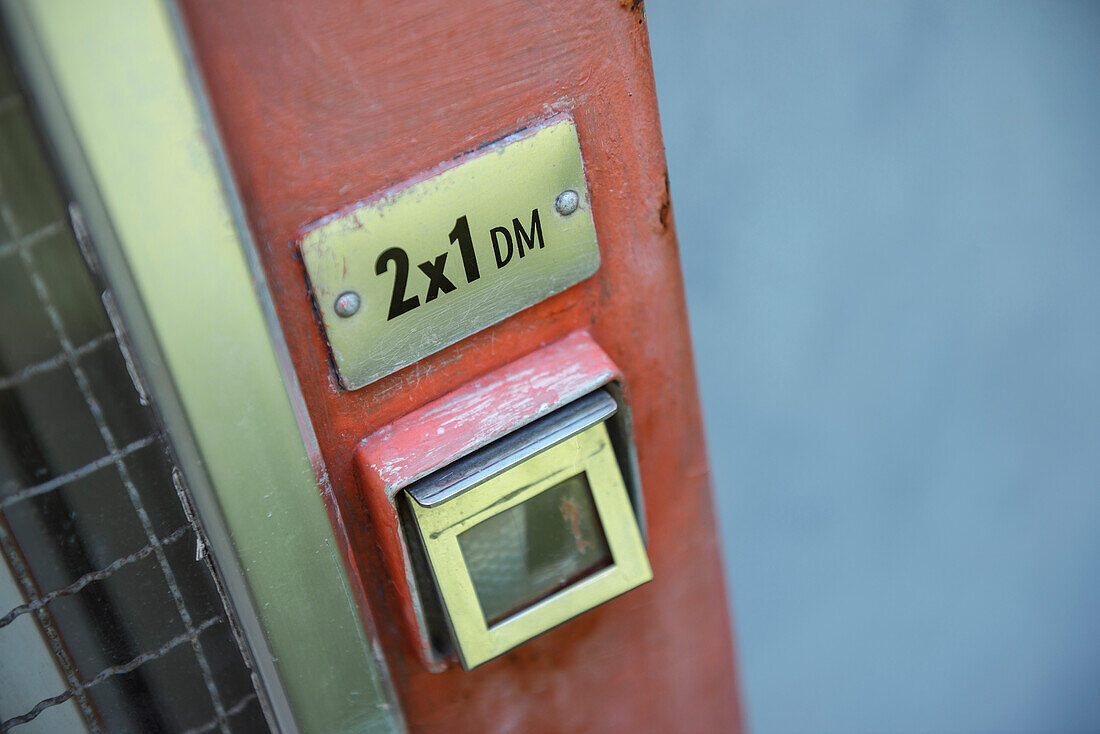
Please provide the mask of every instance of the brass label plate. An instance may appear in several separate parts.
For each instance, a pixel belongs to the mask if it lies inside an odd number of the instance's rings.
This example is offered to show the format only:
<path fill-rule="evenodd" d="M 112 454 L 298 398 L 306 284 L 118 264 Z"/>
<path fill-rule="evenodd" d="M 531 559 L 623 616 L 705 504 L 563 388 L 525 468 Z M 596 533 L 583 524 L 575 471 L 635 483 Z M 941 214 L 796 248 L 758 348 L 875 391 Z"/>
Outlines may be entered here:
<path fill-rule="evenodd" d="M 599 267 L 599 254 L 576 129 L 572 120 L 563 116 L 514 135 L 354 207 L 327 217 L 308 228 L 300 239 L 300 249 L 343 387 L 354 390 L 411 364 L 593 275 Z"/>

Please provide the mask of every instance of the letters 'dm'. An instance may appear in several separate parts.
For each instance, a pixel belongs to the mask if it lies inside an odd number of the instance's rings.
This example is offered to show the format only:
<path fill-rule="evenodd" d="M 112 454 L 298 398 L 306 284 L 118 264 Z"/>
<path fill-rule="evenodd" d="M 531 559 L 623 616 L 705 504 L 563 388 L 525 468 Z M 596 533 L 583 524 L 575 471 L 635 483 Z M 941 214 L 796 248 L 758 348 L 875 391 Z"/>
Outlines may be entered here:
<path fill-rule="evenodd" d="M 518 252 L 520 258 L 525 256 L 525 248 L 534 251 L 536 239 L 541 250 L 545 245 L 537 208 L 532 210 L 530 232 L 525 229 L 518 218 L 513 218 L 512 222 L 514 235 L 515 248 Z M 495 258 L 498 269 L 504 267 L 512 259 L 513 251 L 513 235 L 504 227 L 493 227 L 490 232 L 492 240 Z M 503 237 L 503 241 L 498 240 L 498 234 Z"/>

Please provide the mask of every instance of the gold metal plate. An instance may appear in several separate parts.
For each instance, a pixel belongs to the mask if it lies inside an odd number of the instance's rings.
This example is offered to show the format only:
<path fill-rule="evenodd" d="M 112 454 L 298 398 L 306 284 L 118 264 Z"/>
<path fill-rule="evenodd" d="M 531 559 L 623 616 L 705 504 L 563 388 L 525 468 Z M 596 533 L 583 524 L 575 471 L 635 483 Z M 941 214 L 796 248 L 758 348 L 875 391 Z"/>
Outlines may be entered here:
<path fill-rule="evenodd" d="M 449 164 L 438 171 L 399 186 L 375 199 L 321 220 L 303 233 L 301 251 L 342 384 L 354 390 L 423 358 L 591 276 L 599 267 L 599 255 L 576 129 L 572 120 L 561 115 L 536 128 L 525 130 Z"/>
<path fill-rule="evenodd" d="M 470 669 L 556 626 L 653 578 L 641 535 L 604 422 L 598 423 L 508 470 L 441 504 L 426 507 L 406 494 L 463 666 Z M 586 478 L 612 561 L 608 566 L 574 582 L 499 622 L 489 623 L 461 546 L 461 535 L 505 513 L 582 473 Z M 577 513 L 563 506 L 562 512 L 573 521 Z"/>

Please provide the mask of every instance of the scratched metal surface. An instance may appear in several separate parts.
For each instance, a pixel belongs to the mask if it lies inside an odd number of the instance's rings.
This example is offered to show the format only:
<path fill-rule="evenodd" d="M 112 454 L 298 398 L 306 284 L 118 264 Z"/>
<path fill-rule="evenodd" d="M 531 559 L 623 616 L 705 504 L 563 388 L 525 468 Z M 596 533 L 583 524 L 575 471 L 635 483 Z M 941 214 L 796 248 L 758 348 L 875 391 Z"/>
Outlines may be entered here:
<path fill-rule="evenodd" d="M 398 185 L 371 200 L 336 213 L 307 228 L 299 244 L 315 302 L 343 385 L 353 390 L 411 364 L 591 276 L 599 266 L 599 255 L 575 124 L 560 115 Z M 557 211 L 556 198 L 568 190 L 578 196 L 578 207 L 564 215 Z M 339 296 L 350 293 L 359 299 L 358 309 L 339 314 L 334 305 Z"/>

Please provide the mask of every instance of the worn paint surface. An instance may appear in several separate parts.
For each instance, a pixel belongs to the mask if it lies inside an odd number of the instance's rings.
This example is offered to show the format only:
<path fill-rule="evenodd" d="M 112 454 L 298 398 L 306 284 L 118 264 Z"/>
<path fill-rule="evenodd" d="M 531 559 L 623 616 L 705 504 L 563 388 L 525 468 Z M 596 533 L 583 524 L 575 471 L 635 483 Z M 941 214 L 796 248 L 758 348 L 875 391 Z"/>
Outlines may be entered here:
<path fill-rule="evenodd" d="M 409 724 L 414 731 L 737 731 L 741 722 L 725 596 L 710 499 L 707 467 L 645 25 L 639 5 L 613 2 L 453 2 L 417 0 L 402 3 L 314 2 L 259 3 L 254 0 L 180 0 L 246 207 L 349 537 L 349 576 L 375 617 Z M 422 663 L 400 620 L 402 603 L 379 547 L 369 508 L 353 472 L 353 453 L 364 438 L 430 401 L 577 329 L 585 329 L 621 369 L 627 387 L 647 512 L 654 580 L 468 673 L 455 666 L 434 674 Z M 600 271 L 584 282 L 355 393 L 339 389 L 292 241 L 303 225 L 557 112 L 570 112 L 578 125 L 601 256 Z"/>
<path fill-rule="evenodd" d="M 586 332 L 577 332 L 478 378 L 378 430 L 363 441 L 357 456 L 369 487 L 387 494 L 408 485 L 439 467 L 454 461 L 616 378 L 620 371 Z"/>

